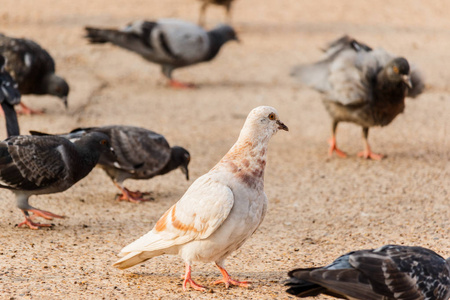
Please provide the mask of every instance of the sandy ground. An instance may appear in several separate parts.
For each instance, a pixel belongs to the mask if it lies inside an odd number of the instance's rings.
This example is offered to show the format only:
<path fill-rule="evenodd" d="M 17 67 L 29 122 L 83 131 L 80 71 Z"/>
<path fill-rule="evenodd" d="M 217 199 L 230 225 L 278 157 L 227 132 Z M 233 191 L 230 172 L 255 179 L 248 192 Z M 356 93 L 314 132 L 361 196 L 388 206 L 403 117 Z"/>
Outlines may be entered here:
<path fill-rule="evenodd" d="M 147 181 L 127 181 L 129 188 L 151 191 L 156 201 L 139 205 L 115 202 L 116 189 L 103 171 L 96 169 L 86 178 L 64 193 L 34 197 L 29 201 L 39 208 L 66 215 L 67 219 L 54 221 L 54 228 L 35 231 L 14 226 L 23 220 L 10 191 L 1 190 L 0 225 L 0 299 L 224 299 L 290 299 L 282 283 L 289 269 L 327 264 L 339 255 L 353 249 L 372 248 L 390 243 L 426 246 L 446 257 L 450 256 L 450 216 L 449 212 L 450 174 L 450 62 L 448 54 L 450 47 L 450 3 L 446 1 L 376 1 L 279 0 L 275 1 L 236 0 L 233 21 L 239 32 L 242 44 L 228 43 L 214 61 L 174 72 L 177 79 L 198 83 L 200 88 L 193 90 L 172 90 L 165 87 L 158 66 L 146 62 L 137 56 L 109 45 L 91 46 L 82 38 L 84 25 L 121 26 L 132 20 L 147 18 L 173 17 L 197 21 L 199 2 L 192 0 L 76 0 L 2 0 L 0 11 L 0 29 L 9 35 L 32 38 L 50 51 L 56 61 L 58 73 L 67 79 L 71 87 L 68 112 L 56 98 L 25 96 L 22 100 L 34 108 L 46 108 L 45 116 L 20 116 L 21 131 L 26 134 L 30 129 L 53 132 L 64 132 L 79 126 L 127 124 L 145 127 L 165 135 L 171 144 L 185 146 L 191 153 L 191 182 L 186 182 L 179 171 Z M 271 140 L 265 178 L 265 188 L 270 204 L 266 218 L 254 236 L 228 259 L 228 269 L 236 278 L 253 280 L 252 289 L 215 287 L 212 293 L 182 292 L 180 277 L 185 269 L 181 259 L 175 256 L 162 256 L 125 271 L 117 270 L 111 266 L 121 248 L 151 229 L 161 214 L 181 197 L 193 180 L 208 171 L 228 150 L 236 139 L 247 113 L 259 104 L 275 106 L 290 132 L 281 132 Z M 417 99 L 407 101 L 406 111 L 386 128 L 372 129 L 370 137 L 374 151 L 387 154 L 388 158 L 379 162 L 357 159 L 356 154 L 362 147 L 360 128 L 350 124 L 340 126 L 338 136 L 340 146 L 351 155 L 348 159 L 327 158 L 327 139 L 330 133 L 330 120 L 316 92 L 298 86 L 288 76 L 290 67 L 297 63 L 314 61 L 320 57 L 319 47 L 346 32 L 373 46 L 382 46 L 392 52 L 403 55 L 423 69 L 427 79 L 427 91 Z M 205 285 L 221 275 L 212 264 L 196 264 L 193 277 Z M 224 20 L 222 9 L 212 8 L 208 13 L 208 28 Z M 0 121 L 0 133 L 4 136 L 4 123 Z"/>

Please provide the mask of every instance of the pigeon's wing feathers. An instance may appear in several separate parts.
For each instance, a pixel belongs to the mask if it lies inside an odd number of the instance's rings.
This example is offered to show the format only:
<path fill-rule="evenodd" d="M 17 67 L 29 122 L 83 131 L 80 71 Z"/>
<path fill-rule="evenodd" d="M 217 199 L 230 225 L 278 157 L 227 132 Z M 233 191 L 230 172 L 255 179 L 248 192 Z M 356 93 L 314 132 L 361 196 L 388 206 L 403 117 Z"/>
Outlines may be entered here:
<path fill-rule="evenodd" d="M 198 239 L 206 239 L 219 228 L 226 219 L 232 208 L 234 203 L 234 196 L 232 190 L 227 186 L 211 178 L 206 174 L 194 182 L 181 199 L 167 211 L 158 221 L 152 231 L 142 237 L 121 250 L 122 255 L 132 252 L 139 251 L 154 251 L 186 243 Z"/>
<path fill-rule="evenodd" d="M 206 31 L 197 25 L 173 19 L 163 19 L 158 21 L 158 26 L 152 34 L 152 38 L 158 46 L 159 50 L 165 53 L 166 55 L 174 60 L 188 62 L 190 63 L 202 60 L 207 55 L 209 48 L 209 40 Z"/>
<path fill-rule="evenodd" d="M 8 139 L 1 143 L 1 147 L 3 148 L 2 155 L 0 159 L 0 178 L 3 184 L 15 189 L 36 189 L 48 186 L 64 177 L 65 165 L 63 155 L 59 147 L 63 147 L 60 140 L 56 140 L 52 138 L 44 139 L 40 138 L 39 140 L 25 136 L 21 136 L 10 139 Z"/>
<path fill-rule="evenodd" d="M 377 294 L 393 297 L 395 294 L 395 299 L 409 300 L 418 299 L 424 299 L 416 285 L 416 281 L 406 273 L 399 269 L 396 263 L 388 256 L 383 253 L 365 252 L 358 252 L 350 257 L 350 263 L 356 267 L 360 271 L 370 277 L 370 281 L 373 289 Z"/>

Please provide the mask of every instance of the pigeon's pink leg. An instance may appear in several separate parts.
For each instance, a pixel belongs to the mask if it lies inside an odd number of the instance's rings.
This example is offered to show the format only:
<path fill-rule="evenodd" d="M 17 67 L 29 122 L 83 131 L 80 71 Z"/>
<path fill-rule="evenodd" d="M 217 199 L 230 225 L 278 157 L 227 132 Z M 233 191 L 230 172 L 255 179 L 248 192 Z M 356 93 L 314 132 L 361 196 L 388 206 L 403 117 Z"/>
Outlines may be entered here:
<path fill-rule="evenodd" d="M 239 281 L 232 279 L 226 270 L 216 263 L 216 265 L 219 269 L 223 276 L 223 279 L 213 282 L 212 284 L 216 285 L 222 283 L 224 283 L 226 288 L 229 288 L 230 284 L 236 286 L 245 287 L 249 287 L 251 283 L 252 282 L 246 281 Z"/>
<path fill-rule="evenodd" d="M 169 84 L 171 87 L 179 89 L 192 89 L 197 87 L 194 84 L 190 83 L 185 83 L 181 82 L 171 79 L 170 78 Z"/>
<path fill-rule="evenodd" d="M 362 157 L 367 159 L 380 160 L 383 158 L 383 155 L 373 153 L 368 142 L 368 128 L 363 128 L 363 137 L 364 147 L 364 151 L 358 153 L 358 157 Z"/>
<path fill-rule="evenodd" d="M 384 156 L 380 154 L 373 153 L 370 148 L 370 147 L 366 140 L 365 147 L 364 151 L 362 151 L 358 153 L 358 157 L 362 157 L 366 159 L 379 160 L 381 160 Z"/>
<path fill-rule="evenodd" d="M 47 211 L 39 210 L 34 208 L 23 212 L 25 216 L 25 220 L 22 223 L 18 224 L 18 228 L 24 225 L 26 225 L 31 229 L 38 229 L 41 227 L 50 227 L 53 225 L 49 224 L 44 224 L 36 223 L 32 222 L 32 219 L 38 216 L 44 218 L 48 220 L 52 220 L 54 218 L 64 218 L 64 216 L 57 215 Z M 34 216 L 29 216 L 28 212 L 32 212 Z"/>
<path fill-rule="evenodd" d="M 30 108 L 24 104 L 25 103 L 20 102 L 20 107 L 21 105 L 22 109 L 16 112 L 19 114 L 29 115 L 38 114 L 42 114 L 45 112 L 42 110 L 35 110 Z"/>
<path fill-rule="evenodd" d="M 330 146 L 328 153 L 329 156 L 331 157 L 334 151 L 340 157 L 344 158 L 348 155 L 346 153 L 337 148 L 336 141 L 336 137 L 333 135 L 329 140 L 328 142 Z"/>
<path fill-rule="evenodd" d="M 154 199 L 147 199 L 143 198 L 144 195 L 148 195 L 149 193 L 142 192 L 138 191 L 134 192 L 127 189 L 116 182 L 114 182 L 114 183 L 118 189 L 119 188 L 122 193 L 122 194 L 119 195 L 117 199 L 120 201 L 128 201 L 132 203 L 138 203 L 147 201 L 151 201 Z"/>
<path fill-rule="evenodd" d="M 195 290 L 202 291 L 202 292 L 206 291 L 206 288 L 194 282 L 191 277 L 191 267 L 187 262 L 185 265 L 185 272 L 183 286 L 183 290 L 185 291 L 187 290 L 187 286 L 188 284 Z"/>

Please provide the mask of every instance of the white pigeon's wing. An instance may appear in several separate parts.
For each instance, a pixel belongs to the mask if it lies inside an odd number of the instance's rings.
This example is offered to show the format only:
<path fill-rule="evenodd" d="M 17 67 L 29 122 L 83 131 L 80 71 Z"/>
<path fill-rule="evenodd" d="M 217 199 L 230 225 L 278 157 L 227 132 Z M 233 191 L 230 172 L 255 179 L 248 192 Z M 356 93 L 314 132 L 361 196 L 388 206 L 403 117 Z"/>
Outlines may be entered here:
<path fill-rule="evenodd" d="M 158 21 L 158 26 L 152 33 L 152 40 L 154 41 L 154 45 L 158 45 L 161 51 L 173 59 L 179 61 L 184 61 L 190 63 L 202 60 L 207 55 L 209 48 L 209 39 L 205 30 L 195 24 L 173 19 L 162 19 Z"/>
<path fill-rule="evenodd" d="M 121 255 L 132 252 L 141 251 L 153 251 L 187 243 L 194 240 L 205 239 L 218 229 L 226 219 L 232 209 L 234 202 L 234 196 L 232 190 L 227 186 L 205 174 L 194 182 L 182 198 L 167 211 L 162 216 L 151 231 L 134 242 L 122 249 Z"/>

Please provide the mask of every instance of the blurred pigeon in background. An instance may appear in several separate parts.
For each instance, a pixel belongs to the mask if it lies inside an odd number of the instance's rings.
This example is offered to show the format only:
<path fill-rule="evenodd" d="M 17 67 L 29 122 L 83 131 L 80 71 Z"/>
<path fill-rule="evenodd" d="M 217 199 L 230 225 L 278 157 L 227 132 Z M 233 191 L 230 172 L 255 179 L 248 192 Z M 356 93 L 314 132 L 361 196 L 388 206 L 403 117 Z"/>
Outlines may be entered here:
<path fill-rule="evenodd" d="M 340 257 L 328 266 L 315 268 L 297 269 L 289 272 L 289 281 L 286 285 L 291 287 L 286 292 L 301 297 L 313 297 L 321 294 L 325 294 L 340 298 L 368 300 L 390 300 L 401 299 L 444 300 L 448 300 L 450 296 L 450 258 L 446 260 L 436 253 L 428 249 L 420 247 L 393 245 L 387 245 L 373 250 L 363 250 L 350 252 Z"/>
<path fill-rule="evenodd" d="M 74 141 L 91 132 L 99 132 L 108 136 L 116 155 L 109 153 L 102 154 L 98 163 L 105 171 L 122 193 L 119 199 L 136 203 L 147 200 L 143 196 L 149 193 L 143 193 L 139 191 L 131 191 L 124 187 L 123 182 L 127 179 L 149 179 L 155 176 L 162 175 L 178 168 L 186 175 L 186 179 L 189 180 L 188 165 L 190 161 L 190 153 L 185 149 L 178 146 L 170 147 L 166 139 L 161 135 L 152 131 L 140 127 L 117 125 L 110 126 L 81 128 L 76 129 L 67 134 L 57 135 Z M 47 135 L 47 134 L 34 131 L 29 132 L 34 135 Z"/>
<path fill-rule="evenodd" d="M 67 98 L 69 91 L 69 86 L 65 80 L 55 74 L 55 64 L 53 59 L 48 52 L 33 41 L 28 39 L 13 38 L 0 34 L 0 52 L 7 60 L 6 69 L 18 84 L 19 91 L 23 95 L 30 94 L 43 95 L 47 94 L 59 97 L 67 109 Z M 20 104 L 25 114 L 42 113 L 42 111 L 37 111 L 31 109 L 21 102 Z"/>
<path fill-rule="evenodd" d="M 19 135 L 20 133 L 18 121 L 16 112 L 14 106 L 15 105 L 20 103 L 21 96 L 19 91 L 17 89 L 17 84 L 12 78 L 9 73 L 5 69 L 5 65 L 6 61 L 4 57 L 0 53 L 0 101 L 1 107 L 4 113 L 6 124 L 7 136 Z"/>
<path fill-rule="evenodd" d="M 222 6 L 225 8 L 226 12 L 226 22 L 231 25 L 231 5 L 233 1 L 234 0 L 200 0 L 202 3 L 200 10 L 199 23 L 200 27 L 205 25 L 205 15 L 207 7 L 211 4 L 214 5 Z"/>
<path fill-rule="evenodd" d="M 25 220 L 17 226 L 27 225 L 32 229 L 51 226 L 50 224 L 33 223 L 32 219 L 37 216 L 50 220 L 64 217 L 29 206 L 28 198 L 33 195 L 56 193 L 66 190 L 90 173 L 97 163 L 101 154 L 112 150 L 108 136 L 95 132 L 84 136 L 74 143 L 64 138 L 55 136 L 13 136 L 0 143 L 0 188 L 6 188 L 15 193 L 18 208 L 22 210 L 25 216 Z M 33 216 L 28 215 L 31 211 Z"/>
<path fill-rule="evenodd" d="M 415 68 L 411 67 L 406 59 L 392 55 L 380 48 L 373 50 L 368 46 L 348 36 L 344 36 L 330 44 L 326 50 L 325 59 L 313 64 L 301 65 L 293 68 L 291 75 L 297 78 L 303 83 L 324 94 L 324 104 L 332 119 L 332 137 L 330 141 L 329 155 L 335 152 L 343 158 L 347 155 L 336 146 L 336 130 L 339 122 L 352 122 L 363 127 L 364 151 L 360 152 L 357 156 L 379 160 L 383 156 L 372 152 L 368 142 L 369 127 L 387 125 L 399 114 L 403 112 L 405 106 L 404 97 L 417 97 L 424 89 L 424 83 L 420 72 Z"/>
<path fill-rule="evenodd" d="M 86 27 L 86 38 L 92 43 L 105 43 L 109 42 L 113 44 L 129 50 L 138 54 L 148 61 L 161 65 L 163 75 L 168 78 L 172 87 L 182 88 L 193 87 L 193 85 L 180 82 L 172 79 L 172 72 L 177 68 L 188 66 L 202 62 L 207 62 L 214 58 L 225 43 L 231 40 L 238 40 L 235 32 L 232 27 L 225 25 L 221 25 L 212 30 L 207 32 L 202 28 L 192 23 L 174 19 L 161 19 L 155 22 L 147 21 L 137 21 L 120 30 L 110 29 L 101 29 Z"/>

